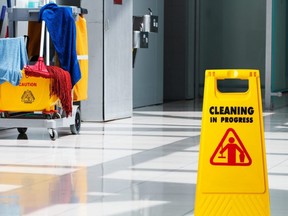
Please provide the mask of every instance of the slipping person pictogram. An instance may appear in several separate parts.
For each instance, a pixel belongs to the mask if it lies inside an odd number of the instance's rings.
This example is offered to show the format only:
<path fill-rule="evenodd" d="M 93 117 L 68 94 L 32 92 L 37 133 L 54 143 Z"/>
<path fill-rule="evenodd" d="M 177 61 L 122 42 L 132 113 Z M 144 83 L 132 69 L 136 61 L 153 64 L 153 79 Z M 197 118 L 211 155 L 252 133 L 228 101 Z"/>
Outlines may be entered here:
<path fill-rule="evenodd" d="M 245 156 L 243 150 L 235 143 L 235 139 L 232 137 L 230 137 L 228 141 L 230 142 L 219 152 L 222 156 L 226 150 L 228 153 L 228 165 L 235 165 L 237 162 L 237 157 L 236 159 L 237 151 L 240 153 L 239 158 L 241 163 L 243 163 L 245 158 Z"/>
<path fill-rule="evenodd" d="M 210 163 L 213 165 L 232 166 L 249 166 L 252 164 L 252 160 L 250 156 L 240 138 L 234 129 L 230 128 L 228 128 L 221 140 L 210 159 Z"/>

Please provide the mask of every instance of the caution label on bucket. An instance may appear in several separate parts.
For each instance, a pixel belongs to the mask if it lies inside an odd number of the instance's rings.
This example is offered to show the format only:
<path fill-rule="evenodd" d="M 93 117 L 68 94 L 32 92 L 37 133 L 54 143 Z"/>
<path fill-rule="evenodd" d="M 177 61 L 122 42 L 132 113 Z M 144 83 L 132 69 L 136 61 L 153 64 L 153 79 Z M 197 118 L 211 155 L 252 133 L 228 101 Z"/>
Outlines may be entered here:
<path fill-rule="evenodd" d="M 35 98 L 32 92 L 33 91 L 28 90 L 24 91 L 24 92 L 21 98 L 21 101 L 26 104 L 32 104 L 35 100 Z"/>
<path fill-rule="evenodd" d="M 206 70 L 204 93 L 202 123 L 200 145 L 198 173 L 196 191 L 195 216 L 236 215 L 270 215 L 269 205 L 269 198 L 268 179 L 266 163 L 266 155 L 264 139 L 259 70 L 257 70 Z M 248 80 L 249 87 L 247 91 L 243 92 L 219 92 L 217 85 L 217 79 L 243 79 Z"/>

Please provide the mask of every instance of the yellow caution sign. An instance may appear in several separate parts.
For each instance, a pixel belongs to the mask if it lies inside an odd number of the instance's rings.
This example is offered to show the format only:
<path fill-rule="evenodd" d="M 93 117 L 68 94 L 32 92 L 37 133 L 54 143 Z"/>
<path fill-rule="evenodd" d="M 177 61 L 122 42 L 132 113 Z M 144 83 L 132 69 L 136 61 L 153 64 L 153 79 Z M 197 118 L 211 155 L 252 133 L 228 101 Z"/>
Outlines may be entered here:
<path fill-rule="evenodd" d="M 270 215 L 270 207 L 268 181 L 268 177 L 266 163 L 266 152 L 265 147 L 261 98 L 260 77 L 258 70 L 207 70 L 205 76 L 202 126 L 201 133 L 198 171 L 196 191 L 195 209 L 194 216 L 253 216 L 257 215 L 266 216 Z M 221 92 L 218 90 L 217 81 L 225 79 L 239 79 L 248 81 L 248 90 L 244 92 Z"/>

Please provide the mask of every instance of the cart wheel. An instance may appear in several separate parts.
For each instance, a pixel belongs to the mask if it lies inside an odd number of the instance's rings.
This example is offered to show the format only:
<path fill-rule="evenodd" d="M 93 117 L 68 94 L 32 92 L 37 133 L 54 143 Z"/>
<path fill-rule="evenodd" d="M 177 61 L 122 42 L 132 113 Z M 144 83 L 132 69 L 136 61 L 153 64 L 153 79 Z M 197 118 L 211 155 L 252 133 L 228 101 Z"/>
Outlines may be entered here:
<path fill-rule="evenodd" d="M 75 124 L 71 125 L 70 124 L 70 129 L 72 134 L 79 134 L 81 126 L 81 115 L 80 110 L 81 109 L 77 108 L 75 116 Z"/>
<path fill-rule="evenodd" d="M 25 134 L 27 130 L 27 128 L 17 128 L 17 129 L 20 134 Z"/>
<path fill-rule="evenodd" d="M 10 115 L 6 112 L 1 112 L 1 116 L 0 114 L 1 118 L 8 118 L 9 116 Z"/>
<path fill-rule="evenodd" d="M 53 119 L 60 119 L 61 118 L 61 114 L 57 112 L 58 113 L 53 113 L 52 118 Z"/>
<path fill-rule="evenodd" d="M 45 114 L 45 118 L 48 119 L 52 119 L 52 114 Z"/>
<path fill-rule="evenodd" d="M 58 132 L 54 129 L 50 128 L 52 129 L 48 129 L 49 135 L 50 135 L 50 139 L 54 141 L 58 138 Z"/>
<path fill-rule="evenodd" d="M 27 134 L 23 133 L 25 134 L 22 134 L 20 133 L 17 138 L 17 140 L 28 140 L 28 138 Z"/>

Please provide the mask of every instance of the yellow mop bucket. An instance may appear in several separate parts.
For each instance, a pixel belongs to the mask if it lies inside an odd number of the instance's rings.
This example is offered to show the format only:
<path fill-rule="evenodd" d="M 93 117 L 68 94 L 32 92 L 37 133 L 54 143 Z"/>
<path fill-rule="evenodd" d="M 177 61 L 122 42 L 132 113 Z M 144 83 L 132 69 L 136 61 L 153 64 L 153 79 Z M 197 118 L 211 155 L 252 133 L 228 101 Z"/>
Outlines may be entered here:
<path fill-rule="evenodd" d="M 0 111 L 19 112 L 46 111 L 48 112 L 54 110 L 54 105 L 57 103 L 58 97 L 54 95 L 50 95 L 51 85 L 51 80 L 39 77 L 27 77 L 23 71 L 22 72 L 23 75 L 18 86 L 14 86 L 8 82 L 6 82 L 0 85 Z"/>
<path fill-rule="evenodd" d="M 270 216 L 270 205 L 269 198 L 268 177 L 266 163 L 266 155 L 263 124 L 260 78 L 259 70 L 207 70 L 205 76 L 205 80 L 202 121 L 198 170 L 194 216 L 209 216 L 238 215 L 253 216 L 257 215 L 266 216 Z M 219 91 L 218 80 L 237 80 L 248 81 L 248 89 L 244 91 L 230 92 Z"/>

